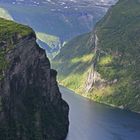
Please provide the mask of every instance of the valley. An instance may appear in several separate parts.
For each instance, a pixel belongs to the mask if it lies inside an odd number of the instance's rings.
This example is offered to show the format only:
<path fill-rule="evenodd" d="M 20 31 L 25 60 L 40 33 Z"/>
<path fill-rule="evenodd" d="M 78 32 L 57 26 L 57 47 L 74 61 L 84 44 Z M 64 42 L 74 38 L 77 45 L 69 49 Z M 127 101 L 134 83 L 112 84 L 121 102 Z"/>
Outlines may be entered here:
<path fill-rule="evenodd" d="M 25 0 L 21 1 L 15 0 L 10 1 L 6 0 L 0 0 L 0 6 L 6 10 L 14 20 L 20 23 L 27 25 L 31 27 L 35 30 L 35 32 L 39 33 L 41 34 L 37 34 L 39 40 L 38 42 L 42 48 L 44 48 L 50 58 L 52 58 L 58 54 L 60 50 L 60 47 L 62 47 L 64 42 L 66 42 L 74 37 L 83 33 L 85 33 L 91 31 L 93 27 L 97 22 L 97 21 L 103 17 L 107 10 L 110 6 L 111 5 L 115 3 L 115 0 L 110 0 L 103 2 L 99 0 L 93 1 L 92 0 L 84 1 L 79 0 L 75 1 L 71 1 L 65 0 L 57 1 L 53 0 L 51 1 L 39 0 L 41 1 L 31 0 L 33 1 Z M 47 39 L 48 40 L 41 39 L 43 34 L 44 38 L 47 36 L 51 37 L 51 40 Z"/>
<path fill-rule="evenodd" d="M 140 0 L 58 0 L 0 0 L 0 139 L 6 140 L 74 140 L 140 140 L 140 39 Z"/>
<path fill-rule="evenodd" d="M 116 5 L 111 7 L 105 16 L 105 17 L 100 20 L 93 31 L 87 34 L 84 34 L 75 38 L 70 41 L 61 49 L 59 54 L 53 59 L 53 67 L 58 70 L 59 75 L 58 79 L 61 84 L 82 95 L 95 101 L 117 107 L 123 109 L 130 110 L 136 112 L 140 112 L 140 93 L 139 95 L 140 87 L 140 64 L 139 60 L 140 44 L 139 40 L 140 34 L 139 30 L 140 26 L 139 14 L 140 12 L 140 2 L 137 0 L 132 1 L 130 0 L 126 0 L 122 1 L 120 0 Z"/>

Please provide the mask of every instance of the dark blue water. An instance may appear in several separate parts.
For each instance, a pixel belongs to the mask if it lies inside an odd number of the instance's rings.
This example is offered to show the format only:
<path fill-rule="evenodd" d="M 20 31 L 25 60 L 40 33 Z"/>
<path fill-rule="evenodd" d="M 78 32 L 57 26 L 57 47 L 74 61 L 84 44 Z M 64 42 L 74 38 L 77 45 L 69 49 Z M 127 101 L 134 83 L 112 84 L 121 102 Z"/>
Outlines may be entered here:
<path fill-rule="evenodd" d="M 140 114 L 138 114 L 113 108 L 105 105 L 99 104 L 84 98 L 63 87 L 60 87 L 62 94 L 63 98 L 67 101 L 70 107 L 70 127 L 68 136 L 66 140 L 140 140 Z"/>

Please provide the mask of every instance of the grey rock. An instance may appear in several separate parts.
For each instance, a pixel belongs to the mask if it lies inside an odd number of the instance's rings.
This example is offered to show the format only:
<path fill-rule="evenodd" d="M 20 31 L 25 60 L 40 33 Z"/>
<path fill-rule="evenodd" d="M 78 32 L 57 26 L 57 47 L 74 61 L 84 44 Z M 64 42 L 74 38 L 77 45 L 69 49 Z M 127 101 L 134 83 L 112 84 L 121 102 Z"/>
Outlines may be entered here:
<path fill-rule="evenodd" d="M 24 38 L 17 36 L 17 38 L 14 38 L 13 42 L 14 48 L 11 49 L 6 53 L 5 58 L 8 63 L 8 68 L 4 72 L 4 78 L 0 82 L 0 100 L 1 98 L 0 105 L 0 139 L 3 140 L 64 140 L 68 132 L 69 121 L 68 120 L 68 114 L 69 108 L 66 102 L 62 99 L 61 94 L 58 87 L 56 79 L 57 72 L 51 69 L 50 63 L 45 53 L 36 43 L 36 38 L 34 34 L 28 36 Z M 16 44 L 14 41 L 16 39 Z"/>

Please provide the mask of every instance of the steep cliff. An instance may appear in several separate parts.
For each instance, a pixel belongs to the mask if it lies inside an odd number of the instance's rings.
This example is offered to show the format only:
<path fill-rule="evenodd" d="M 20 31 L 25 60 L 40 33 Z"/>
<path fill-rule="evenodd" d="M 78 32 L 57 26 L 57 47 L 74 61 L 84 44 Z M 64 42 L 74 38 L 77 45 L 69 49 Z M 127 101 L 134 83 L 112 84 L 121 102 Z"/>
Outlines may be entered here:
<path fill-rule="evenodd" d="M 0 139 L 3 140 L 64 140 L 67 134 L 68 130 L 69 121 L 68 120 L 68 112 L 69 108 L 66 102 L 62 100 L 56 80 L 57 72 L 50 67 L 50 63 L 44 52 L 36 43 L 36 38 L 35 34 L 32 29 L 28 27 L 14 23 L 15 22 L 0 19 Z"/>
<path fill-rule="evenodd" d="M 62 48 L 61 52 L 56 58 L 57 62 L 60 63 L 61 67 L 64 67 L 63 62 L 61 66 L 61 53 L 65 54 L 64 51 L 69 49 L 69 54 L 72 54 L 72 58 L 69 59 L 74 61 L 76 57 L 80 61 L 71 69 L 71 73 L 66 75 L 61 74 L 60 77 L 60 82 L 64 85 L 74 90 L 87 97 L 96 101 L 126 109 L 138 112 L 140 112 L 140 54 L 139 56 L 140 50 L 140 0 L 120 0 L 115 6 L 111 7 L 106 15 L 96 26 L 93 32 L 90 33 L 90 38 L 86 39 L 84 43 L 80 44 L 86 36 L 85 35 L 81 38 L 79 40 L 75 40 L 74 44 L 70 45 L 72 41 L 71 41 L 65 46 L 68 48 Z M 83 70 L 81 74 L 78 69 L 80 64 L 82 64 L 85 57 L 86 56 L 92 53 L 92 57 L 83 65 L 84 72 Z M 76 82 L 78 86 L 72 87 L 71 84 L 66 81 L 73 73 Z M 85 49 L 85 53 L 81 56 L 79 54 Z M 78 52 L 76 56 L 73 55 L 76 50 Z M 91 63 L 91 65 L 87 67 L 87 63 Z M 83 73 L 86 76 L 80 78 Z M 63 58 L 67 59 L 68 57 L 64 55 Z M 87 48 L 91 47 L 90 52 L 87 49 Z M 93 41 L 88 45 L 89 40 Z M 54 65 L 56 69 L 58 64 Z M 78 47 L 75 50 L 75 45 Z M 62 70 L 58 68 L 59 72 Z M 80 75 L 76 75 L 77 72 Z M 65 69 L 69 67 L 65 67 Z M 69 69 L 66 70 L 69 71 Z"/>

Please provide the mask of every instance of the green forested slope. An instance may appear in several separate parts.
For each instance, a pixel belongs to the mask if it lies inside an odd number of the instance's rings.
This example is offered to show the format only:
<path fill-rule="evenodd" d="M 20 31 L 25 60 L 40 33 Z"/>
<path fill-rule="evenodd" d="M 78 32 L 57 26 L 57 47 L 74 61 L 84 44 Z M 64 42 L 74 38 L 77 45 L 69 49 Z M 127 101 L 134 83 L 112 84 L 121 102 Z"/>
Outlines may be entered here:
<path fill-rule="evenodd" d="M 102 101 L 110 104 L 114 104 L 118 106 L 121 106 L 127 109 L 135 110 L 136 111 L 140 111 L 140 39 L 139 41 L 140 35 L 140 1 L 138 0 L 120 0 L 116 6 L 109 10 L 108 14 L 104 17 L 102 21 L 99 22 L 96 29 L 97 35 L 99 39 L 99 47 L 100 59 L 96 67 L 97 71 L 101 74 L 102 78 L 109 81 L 113 81 L 115 79 L 118 81 L 114 84 L 112 84 L 108 85 L 110 89 L 110 91 L 104 95 L 104 94 L 98 99 Z M 105 59 L 109 58 L 110 56 L 110 61 L 107 62 L 109 63 L 105 63 Z M 102 54 L 100 50 L 100 49 L 105 52 L 106 52 L 106 54 Z M 102 93 L 105 93 L 103 89 L 102 88 Z M 93 92 L 94 94 L 94 89 Z"/>
<path fill-rule="evenodd" d="M 92 42 L 90 39 L 91 34 L 89 33 L 77 37 L 72 40 L 66 44 L 65 44 L 63 48 L 61 48 L 60 52 L 55 58 L 52 62 L 53 63 L 53 67 L 58 70 L 59 76 L 58 74 L 59 81 L 62 85 L 66 86 L 73 90 L 78 90 L 78 92 L 82 91 L 84 84 L 85 84 L 84 81 L 86 79 L 87 75 L 87 73 L 86 73 L 90 67 L 92 63 L 91 58 L 92 60 L 93 55 L 92 53 L 93 47 Z"/>
<path fill-rule="evenodd" d="M 89 74 L 86 70 L 87 66 L 84 64 L 84 69 L 88 76 L 88 78 L 82 79 L 84 83 L 91 82 L 91 86 L 87 93 L 85 93 L 87 87 L 87 83 L 85 85 L 79 93 L 83 94 L 88 97 L 97 101 L 105 103 L 110 104 L 123 108 L 139 112 L 140 110 L 140 0 L 119 0 L 119 2 L 109 10 L 105 17 L 96 25 L 96 30 L 90 34 L 96 35 L 97 39 L 92 42 L 95 49 L 88 54 L 92 53 L 93 55 L 91 61 L 94 66 L 95 67 L 89 72 L 97 75 L 89 79 L 89 75 L 92 76 L 92 74 Z M 69 54 L 73 54 L 76 50 L 75 45 L 66 45 L 65 51 L 69 47 Z M 77 40 L 77 44 L 79 52 L 75 57 L 75 58 L 79 57 L 80 52 L 84 50 L 83 49 L 81 44 L 82 42 Z M 62 49 L 62 51 L 57 58 L 58 62 L 61 57 L 62 53 L 64 54 L 66 62 L 68 58 L 66 53 Z M 77 70 L 78 65 L 75 65 L 71 71 L 71 72 Z M 63 78 L 62 85 L 64 80 L 69 78 L 69 75 L 67 75 Z M 64 67 L 69 69 L 66 65 L 60 64 L 59 67 Z M 80 80 L 78 75 L 76 81 L 79 85 Z M 77 91 L 79 91 L 80 86 L 76 88 L 71 88 Z M 65 86 L 71 87 L 64 83 Z M 72 74 L 76 76 L 75 72 Z M 94 44 L 98 44 L 95 47 Z M 85 53 L 82 58 L 84 57 Z M 71 44 L 71 42 L 68 43 Z M 61 72 L 60 75 L 61 77 Z"/>

